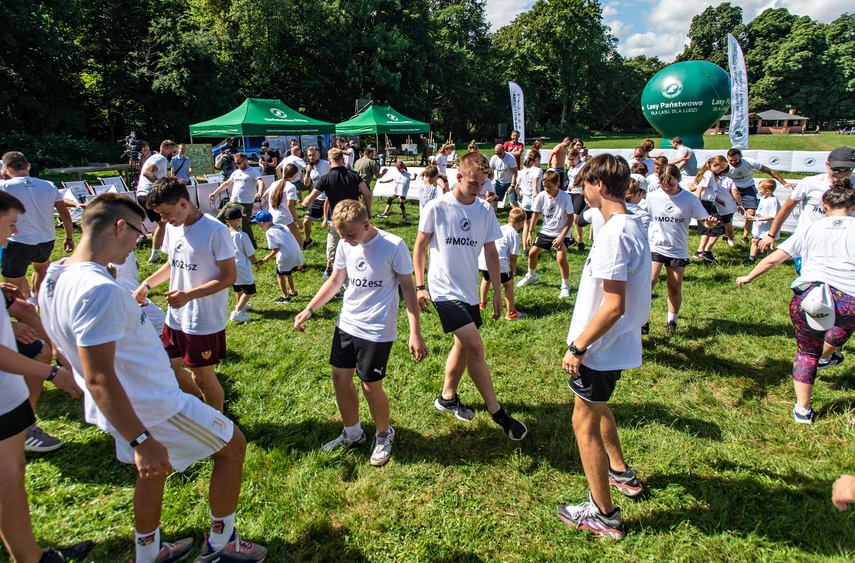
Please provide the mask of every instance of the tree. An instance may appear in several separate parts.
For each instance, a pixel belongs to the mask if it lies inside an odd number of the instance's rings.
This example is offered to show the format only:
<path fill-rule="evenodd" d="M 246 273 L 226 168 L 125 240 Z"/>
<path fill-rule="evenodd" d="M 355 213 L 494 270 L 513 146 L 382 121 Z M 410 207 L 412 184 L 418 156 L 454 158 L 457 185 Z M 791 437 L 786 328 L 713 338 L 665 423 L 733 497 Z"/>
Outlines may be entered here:
<path fill-rule="evenodd" d="M 836 88 L 837 92 L 835 96 L 838 100 L 838 105 L 835 117 L 851 119 L 855 114 L 855 14 L 847 13 L 832 22 L 826 29 L 826 35 L 829 45 L 828 60 L 836 69 L 835 73 L 838 83 Z"/>
<path fill-rule="evenodd" d="M 727 1 L 717 6 L 710 6 L 701 13 L 693 17 L 688 35 L 690 42 L 675 61 L 706 60 L 727 70 L 727 34 L 735 32 L 742 22 L 742 7 L 734 6 Z"/>

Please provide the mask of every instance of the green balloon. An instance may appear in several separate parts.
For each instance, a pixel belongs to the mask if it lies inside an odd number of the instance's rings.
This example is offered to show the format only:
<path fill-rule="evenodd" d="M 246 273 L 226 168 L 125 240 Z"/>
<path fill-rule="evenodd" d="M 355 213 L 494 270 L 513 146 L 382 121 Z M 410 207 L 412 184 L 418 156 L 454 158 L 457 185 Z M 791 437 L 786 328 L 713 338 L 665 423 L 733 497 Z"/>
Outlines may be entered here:
<path fill-rule="evenodd" d="M 730 78 L 721 67 L 706 61 L 688 61 L 669 65 L 652 77 L 643 90 L 641 98 L 642 112 L 650 124 L 663 135 L 662 148 L 671 148 L 671 138 L 678 136 L 682 137 L 684 146 L 699 149 L 704 148 L 703 133 L 717 122 L 728 110 L 730 102 Z"/>

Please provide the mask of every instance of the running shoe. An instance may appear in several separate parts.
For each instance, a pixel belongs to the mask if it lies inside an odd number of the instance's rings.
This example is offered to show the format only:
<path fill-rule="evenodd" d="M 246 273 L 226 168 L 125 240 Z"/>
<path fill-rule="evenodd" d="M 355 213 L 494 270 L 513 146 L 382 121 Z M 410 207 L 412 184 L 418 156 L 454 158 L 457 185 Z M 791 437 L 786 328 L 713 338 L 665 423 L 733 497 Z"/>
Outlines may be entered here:
<path fill-rule="evenodd" d="M 87 540 L 66 548 L 45 548 L 42 553 L 40 563 L 70 563 L 76 561 L 83 561 L 86 556 L 95 546 L 94 542 Z"/>
<path fill-rule="evenodd" d="M 806 414 L 799 414 L 794 406 L 793 412 L 794 418 L 794 422 L 802 424 L 812 424 L 816 417 L 815 411 L 811 408 L 809 408 L 809 412 Z"/>
<path fill-rule="evenodd" d="M 306 250 L 314 244 L 316 242 L 312 239 L 308 239 L 303 242 L 302 249 Z"/>
<path fill-rule="evenodd" d="M 749 255 L 749 257 L 742 261 L 742 265 L 753 265 L 757 262 L 755 257 L 750 257 Z"/>
<path fill-rule="evenodd" d="M 669 321 L 666 325 L 666 333 L 670 335 L 672 335 L 676 333 L 677 329 L 677 325 L 676 321 Z"/>
<path fill-rule="evenodd" d="M 52 452 L 62 447 L 63 443 L 62 441 L 46 433 L 37 425 L 33 425 L 26 431 L 25 442 L 25 451 L 41 453 Z"/>
<path fill-rule="evenodd" d="M 247 302 L 243 308 L 242 310 L 245 311 L 249 311 L 253 310 L 253 307 L 251 303 L 249 302 Z"/>
<path fill-rule="evenodd" d="M 155 559 L 155 563 L 173 563 L 185 560 L 189 557 L 195 542 L 194 538 L 186 538 L 173 543 L 161 542 L 161 549 Z"/>
<path fill-rule="evenodd" d="M 526 437 L 528 431 L 526 426 L 521 422 L 513 418 L 504 407 L 500 406 L 500 408 L 497 412 L 492 414 L 493 421 L 501 426 L 511 440 L 520 441 Z"/>
<path fill-rule="evenodd" d="M 726 243 L 727 241 L 728 246 L 733 247 L 735 247 L 735 243 L 734 240 L 727 237 L 725 237 Z"/>
<path fill-rule="evenodd" d="M 585 243 L 581 242 L 577 243 L 577 249 L 579 253 L 584 252 L 586 247 Z"/>
<path fill-rule="evenodd" d="M 623 472 L 614 471 L 610 466 L 608 472 L 610 485 L 615 487 L 624 495 L 628 497 L 635 497 L 641 494 L 643 490 L 642 486 L 636 476 L 632 467 L 627 466 L 627 470 Z"/>
<path fill-rule="evenodd" d="M 517 281 L 516 287 L 523 287 L 535 283 L 539 280 L 539 276 L 536 272 L 532 274 L 528 272 L 518 283 Z"/>
<path fill-rule="evenodd" d="M 704 253 L 705 252 L 699 251 L 698 251 L 694 253 L 692 257 L 696 259 L 703 259 Z"/>
<path fill-rule="evenodd" d="M 559 299 L 569 298 L 571 295 L 571 291 L 570 287 L 565 286 L 560 288 Z"/>
<path fill-rule="evenodd" d="M 641 329 L 641 333 L 642 335 L 646 335 L 649 334 L 649 322 L 642 325 Z"/>
<path fill-rule="evenodd" d="M 844 354 L 836 350 L 829 358 L 828 360 L 824 360 L 820 359 L 817 366 L 817 370 L 822 370 L 830 368 L 835 367 L 843 363 L 844 359 Z"/>
<path fill-rule="evenodd" d="M 289 291 L 288 296 L 289 298 L 293 298 L 298 297 L 298 293 L 295 289 L 295 291 Z"/>
<path fill-rule="evenodd" d="M 363 431 L 357 439 L 348 439 L 344 430 L 340 435 L 334 439 L 324 444 L 321 448 L 322 451 L 327 452 L 331 452 L 342 447 L 354 447 L 363 443 L 366 441 L 366 437 Z"/>
<path fill-rule="evenodd" d="M 280 294 L 280 296 L 274 299 L 274 303 L 281 304 L 290 303 L 291 299 L 287 296 L 281 296 Z"/>
<path fill-rule="evenodd" d="M 744 246 L 745 245 L 749 243 L 749 239 L 747 237 L 743 237 L 741 240 L 741 242 Z"/>
<path fill-rule="evenodd" d="M 514 313 L 510 313 L 506 314 L 505 319 L 508 320 L 521 320 L 526 318 L 528 316 L 523 312 L 515 309 Z"/>
<path fill-rule="evenodd" d="M 624 538 L 626 533 L 624 524 L 619 507 L 615 509 L 611 515 L 604 515 L 595 504 L 589 492 L 589 501 L 576 505 L 563 505 L 558 507 L 557 512 L 558 517 L 566 524 L 578 529 L 586 530 L 593 534 L 615 540 L 620 540 Z"/>
<path fill-rule="evenodd" d="M 222 549 L 215 551 L 212 548 L 206 538 L 201 552 L 194 561 L 197 563 L 259 563 L 264 561 L 267 555 L 267 549 L 261 545 L 242 540 L 235 531 L 230 542 L 225 545 Z"/>
<path fill-rule="evenodd" d="M 384 218 L 384 219 L 389 217 L 390 216 L 386 213 L 381 213 L 377 215 L 377 218 Z"/>
<path fill-rule="evenodd" d="M 240 324 L 251 321 L 253 319 L 243 310 L 239 311 L 233 311 L 230 315 L 230 320 L 235 323 Z"/>
<path fill-rule="evenodd" d="M 345 294 L 346 288 L 343 287 L 343 288 L 338 291 L 334 296 L 335 299 L 343 299 Z"/>
<path fill-rule="evenodd" d="M 465 421 L 471 421 L 474 417 L 474 412 L 470 407 L 463 405 L 460 401 L 459 397 L 456 393 L 451 400 L 444 399 L 440 393 L 433 405 L 439 410 L 445 412 L 449 412 L 453 414 L 459 419 Z"/>
<path fill-rule="evenodd" d="M 701 257 L 704 261 L 712 263 L 712 262 L 716 262 L 716 260 L 711 251 L 706 251 L 704 252 L 703 252 Z"/>
<path fill-rule="evenodd" d="M 379 467 L 385 465 L 391 457 L 392 447 L 395 437 L 395 433 L 394 428 L 390 426 L 386 436 L 380 436 L 379 433 L 375 433 L 375 437 L 372 446 L 372 454 L 370 458 L 370 462 L 372 466 Z"/>

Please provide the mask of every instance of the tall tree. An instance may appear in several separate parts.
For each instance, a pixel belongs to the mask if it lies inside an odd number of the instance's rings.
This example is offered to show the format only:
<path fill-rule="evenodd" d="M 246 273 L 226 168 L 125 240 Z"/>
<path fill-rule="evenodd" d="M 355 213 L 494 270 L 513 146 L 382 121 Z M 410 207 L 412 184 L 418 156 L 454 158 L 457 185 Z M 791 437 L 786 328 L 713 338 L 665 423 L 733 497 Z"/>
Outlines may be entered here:
<path fill-rule="evenodd" d="M 846 13 L 835 20 L 827 27 L 826 34 L 829 45 L 828 59 L 830 64 L 834 66 L 838 83 L 836 96 L 838 100 L 837 112 L 833 117 L 844 118 L 851 118 L 855 113 L 855 13 Z"/>
<path fill-rule="evenodd" d="M 710 6 L 692 19 L 688 35 L 690 42 L 676 59 L 677 61 L 706 60 L 727 70 L 727 33 L 733 33 L 742 22 L 742 7 L 734 6 L 727 2 L 714 6 Z"/>

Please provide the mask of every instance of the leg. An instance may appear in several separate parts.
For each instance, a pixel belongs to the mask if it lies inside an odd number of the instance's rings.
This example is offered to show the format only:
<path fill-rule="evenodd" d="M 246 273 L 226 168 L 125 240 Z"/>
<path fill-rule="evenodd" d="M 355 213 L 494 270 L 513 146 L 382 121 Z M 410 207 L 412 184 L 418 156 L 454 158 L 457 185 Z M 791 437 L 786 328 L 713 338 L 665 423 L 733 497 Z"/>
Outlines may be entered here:
<path fill-rule="evenodd" d="M 443 399 L 451 400 L 457 392 L 462 375 L 466 367 L 466 352 L 455 332 L 453 346 L 449 353 L 446 364 L 443 389 L 441 395 Z"/>
<path fill-rule="evenodd" d="M 513 279 L 512 279 L 502 284 L 506 307 L 509 314 L 515 312 L 514 287 Z M 483 302 L 487 302 L 485 298 Z"/>
<path fill-rule="evenodd" d="M 142 534 L 154 531 L 159 527 L 160 523 L 165 482 L 167 474 L 159 474 L 143 478 L 138 476 L 134 492 L 134 513 L 136 532 Z"/>
<path fill-rule="evenodd" d="M 34 410 L 42 392 L 45 380 L 40 378 L 23 376 L 29 391 L 29 401 L 33 410 Z M 52 357 L 52 349 L 45 343 L 39 355 L 34 358 L 37 361 L 46 364 L 50 364 Z"/>
<path fill-rule="evenodd" d="M 288 293 L 286 285 L 286 276 L 277 274 L 277 283 L 281 293 L 281 296 L 285 297 Z"/>
<path fill-rule="evenodd" d="M 483 303 L 487 303 L 487 298 L 489 286 L 490 284 L 486 279 L 482 279 L 480 287 L 479 302 L 483 304 Z"/>
<path fill-rule="evenodd" d="M 569 267 L 567 259 L 567 247 L 562 242 L 556 253 L 556 257 L 562 281 L 569 278 Z"/>
<path fill-rule="evenodd" d="M 362 382 L 362 390 L 368 404 L 370 413 L 375 424 L 376 429 L 382 436 L 389 432 L 390 422 L 390 409 L 388 397 L 383 389 L 382 380 L 374 382 Z"/>
<path fill-rule="evenodd" d="M 590 403 L 576 396 L 572 418 L 574 431 L 578 446 L 583 467 L 593 499 L 603 514 L 610 514 L 614 509 L 611 500 L 608 479 L 608 469 L 609 459 L 601 431 L 602 420 L 604 412 L 607 408 L 606 403 Z"/>
<path fill-rule="evenodd" d="M 355 368 L 341 368 L 333 367 L 332 370 L 333 383 L 335 392 L 337 405 L 342 418 L 343 425 L 346 427 L 355 426 L 359 421 L 359 415 L 358 392 L 354 383 L 353 379 L 355 372 Z"/>
<path fill-rule="evenodd" d="M 289 274 L 285 276 L 286 280 L 291 292 L 295 292 L 295 287 L 293 279 L 293 276 Z"/>
<path fill-rule="evenodd" d="M 311 240 L 312 224 L 312 220 L 307 217 L 303 221 L 303 229 L 306 241 Z"/>
<path fill-rule="evenodd" d="M 25 432 L 21 432 L 0 442 L 0 535 L 14 561 L 30 563 L 39 562 L 43 552 L 34 538 L 25 483 L 25 461 L 24 450 Z"/>
<path fill-rule="evenodd" d="M 712 249 L 717 241 L 719 237 L 717 236 L 709 236 L 705 247 L 705 251 L 710 253 Z"/>
<path fill-rule="evenodd" d="M 38 293 L 43 279 L 44 279 L 46 272 L 50 262 L 33 263 L 32 286 L 33 293 Z"/>
<path fill-rule="evenodd" d="M 251 296 L 245 292 L 241 292 L 237 294 L 237 301 L 235 311 L 241 311 L 245 307 L 249 300 Z"/>
<path fill-rule="evenodd" d="M 654 290 L 659 278 L 663 264 L 662 262 L 653 261 L 652 264 L 651 289 L 652 292 Z"/>
<path fill-rule="evenodd" d="M 152 237 L 152 246 L 153 250 L 159 250 L 162 245 L 165 232 L 165 222 L 161 221 L 156 222 L 156 227 Z"/>
<path fill-rule="evenodd" d="M 615 418 L 610 409 L 606 405 L 600 424 L 600 431 L 609 461 L 609 465 L 614 471 L 622 472 L 626 471 L 627 467 L 623 454 L 617 430 Z"/>
<path fill-rule="evenodd" d="M 222 387 L 217 378 L 215 371 L 215 365 L 209 366 L 195 367 L 188 368 L 192 376 L 192 378 L 199 390 L 205 403 L 221 412 L 223 411 L 224 401 L 224 392 Z"/>
<path fill-rule="evenodd" d="M 539 247 L 533 245 L 529 252 L 528 257 L 528 266 L 529 270 L 536 270 L 539 259 L 539 255 L 543 250 Z"/>
<path fill-rule="evenodd" d="M 702 234 L 704 235 L 701 235 L 699 243 L 698 252 L 705 252 L 709 237 L 707 234 Z"/>
<path fill-rule="evenodd" d="M 675 314 L 679 313 L 682 300 L 682 285 L 685 267 L 666 267 L 666 272 L 668 292 L 668 311 Z"/>
<path fill-rule="evenodd" d="M 243 232 L 247 234 L 252 244 L 253 248 L 257 249 L 257 245 L 252 228 L 251 219 L 252 214 L 253 206 L 252 204 L 241 204 L 243 208 L 243 212 L 242 223 L 241 227 Z"/>
<path fill-rule="evenodd" d="M 288 225 L 289 230 L 297 241 L 301 249 L 303 245 L 303 241 L 301 233 L 296 221 L 295 221 Z"/>
<path fill-rule="evenodd" d="M 745 221 L 743 236 L 743 238 L 750 238 L 750 227 L 753 221 Z M 746 215 L 754 218 L 756 210 L 754 209 L 746 209 Z"/>
<path fill-rule="evenodd" d="M 187 370 L 184 367 L 182 358 L 170 358 L 170 363 L 181 390 L 194 396 L 202 400 L 202 393 L 201 391 L 194 381 L 191 373 Z"/>
<path fill-rule="evenodd" d="M 486 363 L 483 341 L 474 323 L 470 323 L 455 331 L 455 347 L 460 346 L 459 358 L 464 361 L 470 377 L 484 400 L 489 412 L 493 414 L 499 410 L 500 406 L 497 400 L 489 368 Z M 454 380 L 449 378 L 449 372 L 447 367 L 446 376 L 446 387 L 443 391 L 443 397 L 446 397 L 446 390 Z M 454 395 L 461 376 L 457 376 L 457 380 L 454 386 L 454 391 L 448 395 Z"/>
<path fill-rule="evenodd" d="M 750 252 L 750 257 L 755 258 L 756 258 L 758 251 L 758 239 L 754 238 L 752 238 Z"/>
<path fill-rule="evenodd" d="M 726 235 L 730 241 L 734 241 L 735 234 L 733 224 L 732 222 L 725 224 L 725 231 Z"/>
<path fill-rule="evenodd" d="M 823 348 L 826 332 L 813 330 L 805 321 L 805 314 L 800 310 L 800 305 L 807 293 L 792 297 L 789 309 L 795 332 L 797 344 L 797 350 L 793 363 L 793 378 L 798 407 L 805 409 L 810 407 L 812 391 L 816 376 L 816 368 Z"/>
<path fill-rule="evenodd" d="M 238 502 L 242 479 L 242 472 L 246 449 L 246 440 L 239 428 L 235 425 L 232 439 L 220 450 L 212 456 L 214 462 L 209 487 L 209 501 L 211 513 L 214 517 L 225 517 L 235 512 Z"/>

